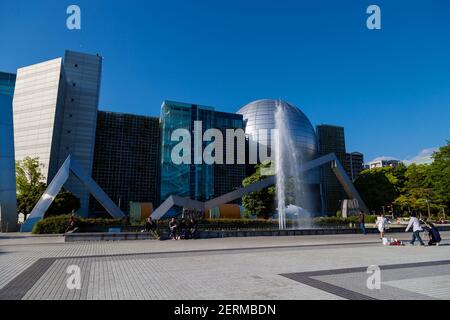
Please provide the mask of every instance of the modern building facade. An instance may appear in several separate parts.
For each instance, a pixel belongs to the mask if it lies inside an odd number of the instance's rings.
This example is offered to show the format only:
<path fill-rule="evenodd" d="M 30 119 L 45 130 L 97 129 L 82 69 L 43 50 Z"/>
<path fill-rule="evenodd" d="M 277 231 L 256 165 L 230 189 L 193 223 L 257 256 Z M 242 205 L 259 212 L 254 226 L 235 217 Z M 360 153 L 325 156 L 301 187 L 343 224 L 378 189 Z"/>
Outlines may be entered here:
<path fill-rule="evenodd" d="M 17 161 L 27 157 L 38 157 L 40 162 L 43 166 L 43 173 L 49 183 L 69 154 L 75 157 L 85 172 L 91 175 L 95 143 L 96 121 L 98 105 L 102 60 L 101 56 L 66 51 L 64 60 L 59 58 L 18 69 L 13 105 L 14 113 L 14 124 L 15 154 Z M 65 187 L 81 200 L 79 214 L 86 216 L 88 212 L 89 202 L 89 194 L 77 180 L 71 177 Z"/>
<path fill-rule="evenodd" d="M 224 164 L 214 164 L 214 193 L 213 197 L 217 197 L 232 191 L 242 186 L 242 182 L 246 175 L 246 167 L 245 163 L 239 163 L 239 157 L 238 152 L 243 152 L 245 149 L 245 142 L 243 150 L 240 150 L 238 146 L 238 138 L 234 138 L 230 141 L 226 139 L 227 135 L 226 131 L 229 129 L 237 130 L 242 129 L 243 132 L 245 128 L 242 115 L 215 111 L 214 114 L 214 128 L 219 129 L 222 133 L 225 140 L 223 146 Z M 228 151 L 229 153 L 232 147 L 233 149 L 233 164 L 227 164 L 225 159 Z"/>
<path fill-rule="evenodd" d="M 243 129 L 243 120 L 241 115 L 220 112 L 216 112 L 213 107 L 170 101 L 164 101 L 161 108 L 160 126 L 161 130 L 161 202 L 171 195 L 176 195 L 202 201 L 207 200 L 240 186 L 245 176 L 245 165 L 240 164 L 230 165 L 208 165 L 201 159 L 194 159 L 195 151 L 194 139 L 197 134 L 202 137 L 206 130 L 215 128 L 223 130 L 227 129 Z M 192 134 L 191 153 L 192 158 L 190 164 L 174 164 L 171 157 L 172 150 L 180 142 L 171 140 L 173 132 L 178 129 L 185 129 Z M 200 120 L 202 124 L 202 132 L 196 132 L 194 124 Z M 201 147 L 201 153 L 210 142 L 202 142 Z"/>
<path fill-rule="evenodd" d="M 18 219 L 16 197 L 16 181 L 15 170 L 14 147 L 13 114 L 12 116 L 12 100 L 15 84 L 16 75 L 12 74 L 0 72 L 0 229 L 2 232 L 9 231 L 16 231 Z"/>
<path fill-rule="evenodd" d="M 159 203 L 160 152 L 159 148 L 160 144 L 159 118 L 128 114 L 99 111 L 97 119 L 97 129 L 92 177 L 97 183 L 120 208 L 124 213 L 129 214 L 130 210 L 130 202 L 152 203 L 155 208 Z M 104 207 L 91 197 L 90 214 L 97 214 L 104 211 Z"/>
<path fill-rule="evenodd" d="M 16 74 L 1 72 L 0 73 L 0 94 L 6 96 L 13 97 L 15 87 L 16 79 Z"/>
<path fill-rule="evenodd" d="M 249 143 L 256 143 L 260 149 L 261 145 L 272 146 L 272 137 L 271 133 L 276 127 L 275 115 L 278 108 L 284 108 L 288 121 L 285 125 L 296 146 L 299 151 L 300 161 L 305 163 L 318 157 L 318 152 L 317 142 L 315 130 L 307 116 L 298 108 L 282 100 L 264 99 L 252 102 L 241 108 L 237 113 L 242 114 L 245 122 L 245 133 L 248 135 Z M 320 175 L 318 170 L 314 169 L 304 173 L 302 178 L 304 182 L 302 186 L 303 199 L 301 204 L 297 204 L 314 214 L 319 214 L 322 210 L 320 187 Z M 263 159 L 258 158 L 258 163 L 262 162 Z M 261 131 L 265 132 L 261 137 Z M 269 147 L 269 152 L 272 156 L 271 152 Z M 301 166 L 301 162 L 297 165 Z"/>
<path fill-rule="evenodd" d="M 98 55 L 94 55 L 70 51 L 66 51 L 63 65 L 66 87 L 64 98 L 64 109 L 59 148 L 59 153 L 57 167 L 61 166 L 69 154 L 73 156 L 82 168 L 87 174 L 92 175 L 96 131 L 102 67 L 102 58 Z M 85 216 L 89 214 L 89 193 L 76 177 L 71 176 L 64 186 L 80 199 L 80 208 L 79 213 Z"/>
<path fill-rule="evenodd" d="M 316 129 L 318 146 L 320 155 L 326 155 L 332 153 L 334 153 L 342 164 L 345 164 L 346 158 L 345 136 L 343 127 L 323 124 L 317 126 Z M 323 206 L 323 212 L 327 214 L 334 215 L 340 207 L 341 201 L 345 199 L 345 192 L 332 170 L 330 166 L 321 168 L 322 182 Z"/>
<path fill-rule="evenodd" d="M 353 181 L 354 181 L 358 178 L 360 174 L 364 169 L 364 156 L 362 153 L 358 152 L 353 152 L 351 153 L 346 153 L 345 169 L 348 175 L 351 179 Z"/>
<path fill-rule="evenodd" d="M 317 150 L 316 135 L 313 127 L 310 121 L 304 113 L 298 108 L 282 100 L 262 99 L 250 103 L 241 108 L 237 113 L 242 114 L 245 121 L 245 131 L 248 136 L 259 144 L 271 146 L 271 130 L 276 129 L 275 118 L 275 114 L 278 105 L 284 108 L 288 114 L 289 123 L 287 123 L 290 133 L 301 151 L 303 160 L 308 161 L 317 157 Z M 258 131 L 263 130 L 267 131 L 267 135 L 260 136 Z"/>
<path fill-rule="evenodd" d="M 385 167 L 395 167 L 399 165 L 401 161 L 399 160 L 391 159 L 389 160 L 379 160 L 373 161 L 368 163 L 368 169 L 382 168 Z"/>

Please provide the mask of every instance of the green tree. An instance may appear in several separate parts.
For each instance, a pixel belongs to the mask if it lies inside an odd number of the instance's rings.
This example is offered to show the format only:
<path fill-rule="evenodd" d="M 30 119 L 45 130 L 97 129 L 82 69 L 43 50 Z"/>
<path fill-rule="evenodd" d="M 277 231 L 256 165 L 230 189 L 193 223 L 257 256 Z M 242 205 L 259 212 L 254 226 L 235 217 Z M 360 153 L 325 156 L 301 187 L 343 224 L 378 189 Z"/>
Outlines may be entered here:
<path fill-rule="evenodd" d="M 242 199 L 242 203 L 244 207 L 246 212 L 249 213 L 266 218 L 270 218 L 275 212 L 275 187 L 273 186 L 245 195 Z M 256 166 L 256 172 L 243 180 L 243 187 L 247 186 L 251 184 L 265 179 L 268 176 L 261 176 L 261 168 L 270 168 L 270 162 L 267 163 L 261 164 Z"/>
<path fill-rule="evenodd" d="M 62 189 L 55 199 L 52 204 L 47 211 L 46 216 L 55 216 L 68 214 L 77 211 L 80 207 L 80 199 L 75 196 L 71 193 L 63 189 Z"/>
<path fill-rule="evenodd" d="M 389 167 L 379 168 L 363 171 L 355 182 L 355 186 L 371 212 L 380 212 L 383 206 L 391 205 L 399 195 L 400 191 L 399 179 L 401 178 L 400 171 L 394 171 L 394 168 Z"/>
<path fill-rule="evenodd" d="M 27 217 L 30 213 L 45 190 L 44 176 L 41 172 L 42 164 L 38 163 L 40 159 L 36 158 L 27 157 L 23 160 L 16 162 L 16 177 L 17 199 L 17 204 L 18 212 L 23 213 Z"/>
<path fill-rule="evenodd" d="M 43 182 L 45 178 L 41 170 L 43 166 L 39 161 L 39 158 L 26 157 L 25 159 L 16 162 L 16 176 L 17 202 L 18 212 L 23 213 L 27 217 L 31 212 L 46 188 L 46 184 Z M 47 212 L 47 215 L 57 215 L 70 213 L 79 209 L 80 205 L 79 199 L 69 192 L 63 189 L 57 196 Z"/>
<path fill-rule="evenodd" d="M 433 154 L 433 161 L 429 167 L 428 179 L 433 188 L 437 198 L 442 205 L 449 207 L 450 205 L 450 141 L 447 141 L 447 144 L 439 149 L 438 151 Z"/>

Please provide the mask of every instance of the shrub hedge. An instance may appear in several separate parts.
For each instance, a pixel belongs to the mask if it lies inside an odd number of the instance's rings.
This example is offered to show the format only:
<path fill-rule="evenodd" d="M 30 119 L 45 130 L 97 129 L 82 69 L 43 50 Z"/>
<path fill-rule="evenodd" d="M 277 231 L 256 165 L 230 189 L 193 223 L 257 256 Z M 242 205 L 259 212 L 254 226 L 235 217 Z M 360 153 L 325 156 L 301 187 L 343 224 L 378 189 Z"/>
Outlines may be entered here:
<path fill-rule="evenodd" d="M 68 225 L 69 220 L 71 215 L 61 215 L 59 216 L 50 217 L 40 220 L 34 227 L 32 233 L 35 234 L 60 234 L 64 233 Z M 123 221 L 114 219 L 84 219 L 74 215 L 75 221 L 75 226 L 81 228 L 81 227 L 98 226 L 106 226 L 110 227 L 123 225 Z"/>
<path fill-rule="evenodd" d="M 199 227 L 202 229 L 232 229 L 236 228 L 243 229 L 269 229 L 278 228 L 278 220 L 252 219 L 212 219 L 208 220 L 199 221 Z M 59 216 L 49 217 L 38 222 L 33 229 L 33 234 L 61 234 L 65 232 L 71 215 L 63 215 Z M 353 216 L 348 218 L 336 217 L 318 217 L 313 219 L 313 225 L 321 227 L 340 227 L 352 225 L 357 226 L 358 216 Z M 82 228 L 97 227 L 105 227 L 124 226 L 124 220 L 100 218 L 102 219 L 86 219 L 75 216 L 76 227 Z M 164 220 L 158 222 L 158 230 L 166 230 L 168 226 L 168 221 Z M 367 215 L 365 219 L 366 223 L 374 223 L 377 217 Z M 287 222 L 288 227 L 295 223 L 289 220 Z"/>

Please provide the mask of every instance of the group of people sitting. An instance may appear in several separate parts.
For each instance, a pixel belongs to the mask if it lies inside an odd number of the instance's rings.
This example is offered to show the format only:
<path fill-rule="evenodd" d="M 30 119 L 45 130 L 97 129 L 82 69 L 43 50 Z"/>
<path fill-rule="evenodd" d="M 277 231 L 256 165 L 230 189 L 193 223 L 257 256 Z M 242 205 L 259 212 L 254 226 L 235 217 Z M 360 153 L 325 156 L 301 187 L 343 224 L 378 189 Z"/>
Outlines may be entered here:
<path fill-rule="evenodd" d="M 179 223 L 174 216 L 169 223 L 169 235 L 170 239 L 174 240 L 187 239 L 195 239 L 197 236 L 197 223 L 193 217 L 189 220 L 182 218 Z"/>

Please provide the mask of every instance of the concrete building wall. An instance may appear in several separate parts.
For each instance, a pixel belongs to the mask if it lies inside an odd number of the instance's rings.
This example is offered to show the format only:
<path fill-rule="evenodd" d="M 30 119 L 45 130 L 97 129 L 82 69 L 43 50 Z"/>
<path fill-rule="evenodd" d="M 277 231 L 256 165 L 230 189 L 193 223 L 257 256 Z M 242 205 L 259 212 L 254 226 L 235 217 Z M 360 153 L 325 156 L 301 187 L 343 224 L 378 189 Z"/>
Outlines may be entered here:
<path fill-rule="evenodd" d="M 82 168 L 88 175 L 92 175 L 92 170 L 94 150 L 102 61 L 101 56 L 74 52 L 66 50 L 65 59 L 59 58 L 18 69 L 16 87 L 14 97 L 14 136 L 16 149 L 15 154 L 18 161 L 28 156 L 33 157 L 38 157 L 43 167 L 42 171 L 49 184 L 69 154 L 73 155 Z M 89 193 L 75 177 L 70 177 L 64 187 L 80 199 L 81 208 L 78 213 L 87 217 L 89 206 Z"/>
<path fill-rule="evenodd" d="M 59 150 L 58 167 L 61 166 L 69 154 L 73 155 L 84 171 L 91 176 L 92 172 L 95 142 L 97 119 L 102 63 L 102 58 L 99 56 L 69 51 L 65 51 L 64 68 L 66 83 L 64 110 Z M 80 200 L 80 209 L 78 213 L 86 217 L 89 212 L 89 193 L 76 178 L 70 177 L 65 186 L 69 190 L 77 196 Z"/>
<path fill-rule="evenodd" d="M 49 182 L 53 177 L 57 170 L 57 164 L 59 144 L 58 138 L 60 133 L 60 126 L 62 118 L 62 111 L 64 107 L 63 94 L 65 81 L 63 72 L 62 57 L 52 60 L 18 69 L 13 104 L 15 154 L 16 160 L 21 160 L 28 156 L 33 157 L 38 157 L 43 166 L 42 171 Z"/>
<path fill-rule="evenodd" d="M 14 157 L 14 138 L 13 127 L 12 104 L 12 97 L 0 94 L 0 228 L 2 232 L 7 231 L 15 231 L 17 226 L 18 215 L 17 217 L 15 164 Z"/>

